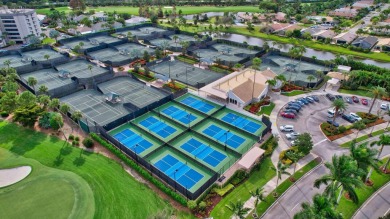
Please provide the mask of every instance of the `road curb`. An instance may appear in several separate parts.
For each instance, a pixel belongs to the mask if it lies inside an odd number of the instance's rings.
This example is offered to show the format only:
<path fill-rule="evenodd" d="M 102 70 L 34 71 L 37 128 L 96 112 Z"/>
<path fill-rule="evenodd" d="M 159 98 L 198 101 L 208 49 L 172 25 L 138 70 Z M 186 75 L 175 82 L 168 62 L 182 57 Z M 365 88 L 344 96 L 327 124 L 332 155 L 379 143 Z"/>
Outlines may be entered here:
<path fill-rule="evenodd" d="M 291 188 L 303 179 L 308 175 L 316 170 L 320 167 L 321 167 L 324 162 L 322 158 L 318 156 L 312 160 L 318 159 L 322 160 L 321 161 L 318 165 L 306 173 L 299 179 L 292 184 L 286 191 L 282 193 L 268 209 L 258 218 L 263 218 L 268 212 L 271 209 L 275 206 L 279 199 L 285 195 Z M 310 160 L 309 164 L 311 162 Z M 289 178 L 285 179 L 288 180 L 288 179 Z"/>

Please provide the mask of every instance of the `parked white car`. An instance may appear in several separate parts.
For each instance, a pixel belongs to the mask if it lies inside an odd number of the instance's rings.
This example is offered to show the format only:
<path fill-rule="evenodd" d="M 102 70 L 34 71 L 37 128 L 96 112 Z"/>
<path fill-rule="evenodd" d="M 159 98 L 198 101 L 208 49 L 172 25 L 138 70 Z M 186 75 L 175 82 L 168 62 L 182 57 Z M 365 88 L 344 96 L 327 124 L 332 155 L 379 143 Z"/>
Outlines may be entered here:
<path fill-rule="evenodd" d="M 382 110 L 390 110 L 390 104 L 386 103 L 382 103 L 380 107 Z"/>
<path fill-rule="evenodd" d="M 289 140 L 293 140 L 297 138 L 300 134 L 301 133 L 295 132 L 291 132 L 293 133 L 286 134 L 286 138 Z"/>
<path fill-rule="evenodd" d="M 280 130 L 286 132 L 294 132 L 294 126 L 292 125 L 283 125 L 285 126 L 280 126 Z"/>
<path fill-rule="evenodd" d="M 355 113 L 350 113 L 350 116 L 354 117 L 357 121 L 359 121 L 363 119 Z"/>

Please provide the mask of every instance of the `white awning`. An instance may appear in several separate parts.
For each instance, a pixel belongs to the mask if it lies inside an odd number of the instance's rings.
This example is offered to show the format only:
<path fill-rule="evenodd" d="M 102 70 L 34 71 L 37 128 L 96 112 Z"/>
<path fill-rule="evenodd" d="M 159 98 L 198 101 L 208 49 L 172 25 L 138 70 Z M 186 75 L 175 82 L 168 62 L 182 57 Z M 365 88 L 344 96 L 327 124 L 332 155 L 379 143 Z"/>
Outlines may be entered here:
<path fill-rule="evenodd" d="M 335 85 L 339 83 L 339 79 L 333 78 L 327 82 L 330 83 L 328 84 Z"/>
<path fill-rule="evenodd" d="M 251 168 L 259 158 L 263 155 L 265 151 L 262 149 L 258 147 L 254 147 L 246 153 L 241 159 L 238 164 L 242 167 L 246 169 L 247 170 Z"/>

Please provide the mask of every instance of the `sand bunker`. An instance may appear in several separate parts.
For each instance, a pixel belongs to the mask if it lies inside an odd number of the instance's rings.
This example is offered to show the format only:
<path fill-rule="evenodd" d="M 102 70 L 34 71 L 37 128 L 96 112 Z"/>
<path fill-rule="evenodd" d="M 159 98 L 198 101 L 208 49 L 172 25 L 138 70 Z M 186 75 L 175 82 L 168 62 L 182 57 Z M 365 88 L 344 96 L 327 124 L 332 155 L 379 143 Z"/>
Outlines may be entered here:
<path fill-rule="evenodd" d="M 0 188 L 11 185 L 18 182 L 22 180 L 29 175 L 32 169 L 30 166 L 20 166 L 22 167 L 18 167 L 9 169 L 0 169 Z"/>

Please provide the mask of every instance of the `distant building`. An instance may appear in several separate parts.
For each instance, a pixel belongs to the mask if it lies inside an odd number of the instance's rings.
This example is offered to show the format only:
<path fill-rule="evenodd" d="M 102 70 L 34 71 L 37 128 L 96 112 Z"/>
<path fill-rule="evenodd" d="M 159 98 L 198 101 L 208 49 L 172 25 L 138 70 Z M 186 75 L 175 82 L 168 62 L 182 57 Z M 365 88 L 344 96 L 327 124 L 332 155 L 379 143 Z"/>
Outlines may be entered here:
<path fill-rule="evenodd" d="M 368 8 L 374 5 L 374 1 L 372 0 L 361 0 L 363 1 L 358 1 L 353 4 L 352 7 L 356 9 Z"/>
<path fill-rule="evenodd" d="M 312 34 L 312 37 L 317 40 L 321 40 L 332 39 L 336 36 L 336 33 L 334 31 L 330 30 L 322 30 L 314 34 Z"/>
<path fill-rule="evenodd" d="M 271 24 L 268 28 L 267 26 L 266 32 L 272 33 L 280 35 L 285 35 L 286 32 L 290 30 L 292 31 L 297 29 L 299 30 L 303 28 L 297 25 L 297 24 L 279 23 L 273 23 L 275 24 Z"/>
<path fill-rule="evenodd" d="M 286 21 L 286 14 L 282 12 L 278 12 L 278 14 L 277 12 L 274 19 L 277 21 L 282 22 Z"/>
<path fill-rule="evenodd" d="M 329 13 L 330 16 L 335 16 L 339 17 L 352 18 L 356 17 L 358 13 L 358 10 L 351 7 L 343 7 L 345 8 L 340 8 L 330 12 Z"/>
<path fill-rule="evenodd" d="M 380 40 L 379 38 L 377 45 L 376 43 L 375 49 L 379 50 L 380 51 L 384 51 L 389 52 L 390 50 L 390 38 L 381 38 Z"/>
<path fill-rule="evenodd" d="M 366 37 L 359 37 L 350 44 L 356 47 L 359 47 L 363 49 L 369 49 L 369 50 L 373 48 L 376 44 L 378 42 L 378 38 L 373 36 L 370 36 Z"/>
<path fill-rule="evenodd" d="M 149 19 L 142 17 L 137 16 L 133 16 L 129 19 L 125 20 L 126 27 L 127 26 L 128 26 L 140 24 L 144 23 Z"/>
<path fill-rule="evenodd" d="M 38 19 L 37 15 L 34 9 L 9 9 L 6 7 L 2 7 L 0 10 L 0 28 L 3 33 L 7 33 L 5 38 L 7 42 L 12 40 L 18 43 L 23 43 L 27 42 L 26 38 L 31 35 L 39 36 L 42 32 L 40 27 L 40 23 Z"/>
<path fill-rule="evenodd" d="M 346 32 L 342 33 L 334 37 L 333 39 L 336 44 L 350 44 L 355 38 L 356 40 L 357 35 L 349 32 Z"/>

